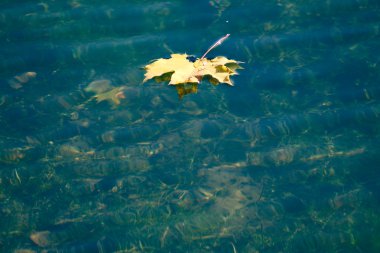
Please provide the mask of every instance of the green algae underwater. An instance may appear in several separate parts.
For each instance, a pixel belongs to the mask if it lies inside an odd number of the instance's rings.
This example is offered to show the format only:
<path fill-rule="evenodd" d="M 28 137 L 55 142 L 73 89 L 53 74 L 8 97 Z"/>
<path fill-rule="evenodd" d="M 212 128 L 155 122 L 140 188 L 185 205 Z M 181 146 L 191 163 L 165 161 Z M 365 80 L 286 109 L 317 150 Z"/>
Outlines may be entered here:
<path fill-rule="evenodd" d="M 249 0 L 173 1 L 87 1 L 83 0 L 47 1 L 1 1 L 0 17 L 0 252 L 240 252 L 379 252 L 380 215 L 379 152 L 380 121 L 379 52 L 380 3 L 371 0 L 345 1 Z M 151 81 L 141 84 L 144 77 L 143 67 L 153 59 L 168 58 L 173 53 L 193 54 L 198 59 L 214 40 L 226 34 L 232 34 L 222 45 L 210 51 L 207 57 L 223 56 L 244 62 L 244 69 L 233 77 L 235 86 L 214 86 L 202 81 L 194 94 L 185 95 L 180 101 L 174 87 Z"/>

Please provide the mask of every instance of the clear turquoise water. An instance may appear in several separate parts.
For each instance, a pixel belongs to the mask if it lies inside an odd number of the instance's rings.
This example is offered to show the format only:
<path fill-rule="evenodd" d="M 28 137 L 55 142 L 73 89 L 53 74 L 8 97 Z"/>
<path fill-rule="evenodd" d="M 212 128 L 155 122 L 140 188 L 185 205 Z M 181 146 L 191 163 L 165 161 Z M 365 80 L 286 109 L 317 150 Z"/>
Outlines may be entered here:
<path fill-rule="evenodd" d="M 380 214 L 380 168 L 380 85 L 380 2 L 371 0 L 283 1 L 214 0 L 210 1 L 1 1 L 0 9 L 0 252 L 355 252 L 379 252 Z M 174 88 L 162 83 L 147 82 L 143 85 L 144 66 L 154 59 L 168 56 L 174 52 L 201 56 L 213 42 L 228 33 L 232 34 L 229 39 L 210 53 L 209 57 L 220 55 L 245 62 L 239 76 L 233 76 L 235 87 L 215 86 L 203 81 L 197 92 L 179 100 Z M 98 102 L 86 88 L 96 83 L 112 85 L 126 96 L 118 105 L 107 101 Z"/>

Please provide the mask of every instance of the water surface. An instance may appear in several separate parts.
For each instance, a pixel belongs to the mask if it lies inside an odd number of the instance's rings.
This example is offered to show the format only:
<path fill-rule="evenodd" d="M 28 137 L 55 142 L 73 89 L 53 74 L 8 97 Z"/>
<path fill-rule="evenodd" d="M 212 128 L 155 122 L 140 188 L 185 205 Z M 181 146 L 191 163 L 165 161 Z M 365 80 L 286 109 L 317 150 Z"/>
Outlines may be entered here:
<path fill-rule="evenodd" d="M 8 252 L 379 252 L 378 235 L 380 231 L 379 139 L 380 133 L 380 46 L 380 2 L 367 0 L 298 1 L 294 0 L 274 1 L 223 0 L 201 1 L 74 1 L 1 1 L 0 11 L 0 251 Z M 144 66 L 154 59 L 168 57 L 172 53 L 186 53 L 200 57 L 213 42 L 229 32 L 231 37 L 210 53 L 207 57 L 223 56 L 244 62 L 240 75 L 233 77 L 234 87 L 224 85 L 214 86 L 204 81 L 198 86 L 198 93 L 179 99 L 174 87 L 150 81 L 142 85 Z M 95 97 L 93 86 L 111 89 L 110 97 Z"/>

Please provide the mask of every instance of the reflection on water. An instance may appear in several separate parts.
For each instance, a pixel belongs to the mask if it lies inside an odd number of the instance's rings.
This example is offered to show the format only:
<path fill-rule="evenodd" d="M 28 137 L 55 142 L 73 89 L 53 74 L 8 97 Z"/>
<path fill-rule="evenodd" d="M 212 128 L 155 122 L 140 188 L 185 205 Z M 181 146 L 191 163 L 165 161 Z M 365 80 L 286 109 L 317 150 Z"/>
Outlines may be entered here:
<path fill-rule="evenodd" d="M 16 3 L 3 0 L 0 15 L 0 91 L 0 250 L 6 252 L 379 252 L 377 236 L 380 230 L 378 169 L 380 96 L 379 51 L 380 4 L 375 1 L 247 1 L 243 0 L 183 1 L 76 1 L 52 1 Z M 142 85 L 143 67 L 151 60 L 168 56 L 172 53 L 192 53 L 199 57 L 215 39 L 231 32 L 231 38 L 210 53 L 210 58 L 220 55 L 245 61 L 244 68 L 234 79 L 235 87 L 213 86 L 205 82 L 199 85 L 198 92 L 178 100 L 175 88 L 151 82 Z"/>

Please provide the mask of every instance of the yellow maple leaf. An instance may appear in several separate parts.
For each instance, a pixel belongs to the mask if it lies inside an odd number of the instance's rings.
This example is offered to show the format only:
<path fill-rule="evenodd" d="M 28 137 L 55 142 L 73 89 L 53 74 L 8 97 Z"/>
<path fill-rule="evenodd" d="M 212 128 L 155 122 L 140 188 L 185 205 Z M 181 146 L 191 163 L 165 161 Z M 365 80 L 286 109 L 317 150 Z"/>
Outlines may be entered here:
<path fill-rule="evenodd" d="M 197 92 L 197 86 L 201 81 L 204 78 L 214 85 L 218 85 L 220 83 L 225 83 L 232 86 L 233 84 L 230 78 L 230 76 L 237 74 L 236 70 L 240 68 L 239 64 L 241 62 L 229 59 L 223 56 L 219 56 L 212 59 L 204 58 L 211 50 L 220 45 L 230 36 L 230 34 L 226 34 L 212 45 L 202 56 L 202 57 L 190 62 L 188 54 L 171 54 L 170 59 L 164 59 L 160 58 L 145 66 L 146 73 L 143 82 L 145 82 L 150 79 L 153 79 L 158 82 L 169 81 L 169 85 L 176 85 L 177 91 L 180 98 L 187 94 L 193 93 Z"/>
<path fill-rule="evenodd" d="M 217 57 L 213 59 L 200 58 L 193 62 L 190 61 L 187 54 L 172 54 L 170 59 L 159 59 L 154 61 L 146 66 L 145 67 L 146 72 L 144 82 L 150 79 L 155 78 L 156 81 L 166 80 L 168 76 L 170 76 L 170 80 L 169 84 L 174 85 L 189 83 L 199 83 L 203 76 L 208 76 L 219 83 L 225 83 L 233 86 L 229 76 L 237 74 L 236 69 L 240 68 L 239 64 L 240 62 L 234 60 L 230 60 L 225 57 Z"/>

